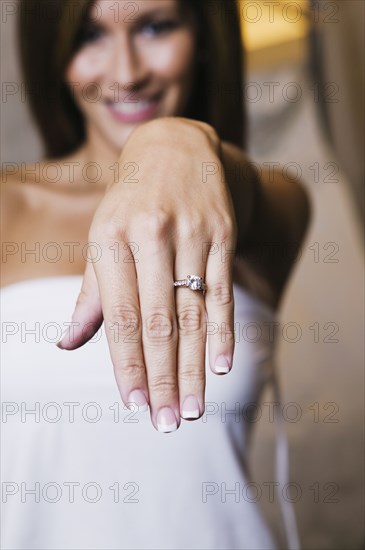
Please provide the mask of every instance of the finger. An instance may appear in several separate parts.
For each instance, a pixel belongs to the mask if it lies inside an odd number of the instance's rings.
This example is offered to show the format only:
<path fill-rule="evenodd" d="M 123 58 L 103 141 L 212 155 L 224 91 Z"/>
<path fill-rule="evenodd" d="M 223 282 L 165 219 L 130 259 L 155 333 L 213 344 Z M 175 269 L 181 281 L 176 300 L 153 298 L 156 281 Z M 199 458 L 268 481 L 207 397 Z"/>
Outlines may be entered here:
<path fill-rule="evenodd" d="M 178 352 L 177 356 L 179 397 L 180 403 L 180 413 L 183 418 L 192 420 L 200 417 L 204 411 L 205 373 L 205 359 L 206 347 L 205 342 L 206 322 L 205 299 L 202 291 L 181 287 L 175 287 L 175 298 L 179 332 L 178 337 Z M 205 276 L 205 266 L 202 261 L 201 247 L 187 246 L 190 241 L 185 239 L 183 247 L 179 247 L 175 262 L 175 279 L 184 279 L 189 275 Z"/>
<path fill-rule="evenodd" d="M 98 264 L 96 269 L 104 318 L 104 323 L 116 380 L 121 397 L 125 405 L 133 410 L 144 411 L 148 410 L 148 389 L 142 345 L 142 332 L 136 273 L 132 252 L 129 244 L 118 241 L 114 238 L 112 244 L 105 242 L 103 248 L 105 252 L 102 259 Z M 118 258 L 115 257 L 115 242 L 118 242 Z"/>
<path fill-rule="evenodd" d="M 140 245 L 140 251 L 139 260 L 136 266 L 139 283 L 139 295 L 143 329 L 142 333 L 144 358 L 146 366 L 151 410 L 151 420 L 155 428 L 162 432 L 170 432 L 176 430 L 180 423 L 179 401 L 176 366 L 177 336 L 178 338 L 173 280 L 173 250 L 170 241 L 165 216 L 156 211 L 147 216 L 138 226 L 139 236 L 135 235 Z"/>
<path fill-rule="evenodd" d="M 99 329 L 102 323 L 103 319 L 98 285 L 93 265 L 90 261 L 86 266 L 81 289 L 77 300 L 71 323 L 60 341 L 56 344 L 60 349 L 69 350 L 73 350 L 79 348 L 91 339 Z"/>
<path fill-rule="evenodd" d="M 207 291 L 205 297 L 205 301 L 207 316 L 207 331 L 210 369 L 217 374 L 225 374 L 229 372 L 232 366 L 234 350 L 234 309 L 233 276 L 234 243 L 229 233 L 226 238 L 221 238 L 216 240 L 217 246 L 212 248 L 214 253 L 208 255 L 206 270 L 206 277 Z"/>

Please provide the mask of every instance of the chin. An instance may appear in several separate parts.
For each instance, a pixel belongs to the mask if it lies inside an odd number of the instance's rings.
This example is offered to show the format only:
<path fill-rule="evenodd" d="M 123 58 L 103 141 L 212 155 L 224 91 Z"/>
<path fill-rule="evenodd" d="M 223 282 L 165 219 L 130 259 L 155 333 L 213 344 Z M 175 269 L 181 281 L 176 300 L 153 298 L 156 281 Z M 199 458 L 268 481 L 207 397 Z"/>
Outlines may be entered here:
<path fill-rule="evenodd" d="M 124 128 L 122 132 L 120 130 L 115 132 L 111 136 L 110 132 L 110 128 L 108 134 L 107 132 L 103 133 L 102 138 L 105 142 L 109 144 L 109 146 L 119 154 L 123 151 L 122 150 L 126 143 L 134 128 L 127 128 L 129 129 Z"/>

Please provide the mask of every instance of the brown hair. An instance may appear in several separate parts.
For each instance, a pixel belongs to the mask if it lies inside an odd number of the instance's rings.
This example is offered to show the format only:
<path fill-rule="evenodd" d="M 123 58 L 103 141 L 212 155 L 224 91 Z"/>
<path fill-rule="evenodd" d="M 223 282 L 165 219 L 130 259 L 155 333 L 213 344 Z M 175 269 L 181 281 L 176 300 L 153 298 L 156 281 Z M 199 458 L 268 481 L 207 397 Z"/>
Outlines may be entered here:
<path fill-rule="evenodd" d="M 63 0 L 20 0 L 19 33 L 20 56 L 25 83 L 29 92 L 30 109 L 43 138 L 47 157 L 59 157 L 69 154 L 82 144 L 85 138 L 84 118 L 72 97 L 72 93 L 64 80 L 65 70 L 77 48 L 77 36 L 84 20 L 94 0 L 81 0 L 70 2 Z M 214 127 L 221 139 L 241 146 L 245 146 L 245 137 L 246 119 L 242 96 L 243 82 L 243 52 L 236 0 L 180 0 L 186 6 L 190 8 L 198 24 L 199 50 L 204 58 L 198 63 L 193 90 L 186 117 L 206 122 Z"/>

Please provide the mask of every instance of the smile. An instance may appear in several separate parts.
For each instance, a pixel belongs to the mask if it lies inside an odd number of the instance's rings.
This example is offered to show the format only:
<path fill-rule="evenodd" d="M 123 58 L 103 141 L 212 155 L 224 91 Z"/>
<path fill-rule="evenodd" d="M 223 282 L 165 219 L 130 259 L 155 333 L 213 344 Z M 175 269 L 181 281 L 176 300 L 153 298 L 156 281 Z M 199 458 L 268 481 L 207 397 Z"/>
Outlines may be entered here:
<path fill-rule="evenodd" d="M 160 101 L 160 95 L 150 99 L 137 99 L 129 98 L 125 101 L 117 102 L 107 101 L 106 106 L 113 117 L 120 122 L 129 123 L 133 123 L 142 122 L 155 117 Z"/>

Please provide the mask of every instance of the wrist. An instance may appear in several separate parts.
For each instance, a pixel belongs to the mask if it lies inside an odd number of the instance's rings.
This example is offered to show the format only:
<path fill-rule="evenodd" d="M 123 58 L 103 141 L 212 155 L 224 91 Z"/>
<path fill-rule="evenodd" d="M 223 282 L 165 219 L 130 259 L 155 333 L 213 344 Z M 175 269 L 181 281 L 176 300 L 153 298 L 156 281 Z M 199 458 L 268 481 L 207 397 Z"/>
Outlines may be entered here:
<path fill-rule="evenodd" d="M 151 146 L 166 147 L 174 150 L 175 153 L 182 152 L 186 152 L 187 154 L 204 152 L 208 148 L 216 157 L 220 158 L 220 139 L 214 128 L 208 124 L 200 121 L 178 117 L 162 117 L 147 122 L 135 128 L 129 137 L 126 146 L 135 145 L 142 147 Z"/>

